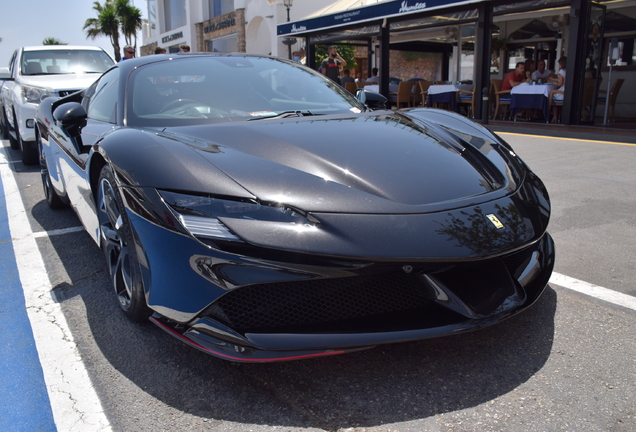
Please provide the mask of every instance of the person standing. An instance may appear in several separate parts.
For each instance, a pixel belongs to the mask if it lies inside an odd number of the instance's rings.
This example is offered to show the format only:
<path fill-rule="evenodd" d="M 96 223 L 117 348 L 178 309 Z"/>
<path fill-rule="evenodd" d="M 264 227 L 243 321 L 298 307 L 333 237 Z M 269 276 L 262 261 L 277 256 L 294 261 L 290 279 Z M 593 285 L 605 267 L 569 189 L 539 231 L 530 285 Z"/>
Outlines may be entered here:
<path fill-rule="evenodd" d="M 132 46 L 128 45 L 125 45 L 123 49 L 124 56 L 120 59 L 120 63 L 121 62 L 128 59 L 134 58 L 135 54 L 135 50 Z"/>
<path fill-rule="evenodd" d="M 347 63 L 338 53 L 336 47 L 330 46 L 328 52 L 328 57 L 324 59 L 321 66 L 323 74 L 335 82 L 335 83 L 340 84 L 339 74 L 340 66 L 346 67 Z"/>

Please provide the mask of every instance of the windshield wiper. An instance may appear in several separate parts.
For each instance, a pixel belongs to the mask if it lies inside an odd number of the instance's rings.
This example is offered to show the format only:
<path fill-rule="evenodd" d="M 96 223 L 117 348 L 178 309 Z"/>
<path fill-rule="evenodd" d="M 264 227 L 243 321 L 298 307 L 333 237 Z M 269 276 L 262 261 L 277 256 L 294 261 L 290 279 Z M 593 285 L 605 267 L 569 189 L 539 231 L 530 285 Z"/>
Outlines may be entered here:
<path fill-rule="evenodd" d="M 271 119 L 282 118 L 295 116 L 298 117 L 308 116 L 312 116 L 317 115 L 308 110 L 303 111 L 301 110 L 290 110 L 284 111 L 279 113 L 275 115 L 266 115 L 250 118 L 247 120 L 250 121 L 254 120 Z"/>

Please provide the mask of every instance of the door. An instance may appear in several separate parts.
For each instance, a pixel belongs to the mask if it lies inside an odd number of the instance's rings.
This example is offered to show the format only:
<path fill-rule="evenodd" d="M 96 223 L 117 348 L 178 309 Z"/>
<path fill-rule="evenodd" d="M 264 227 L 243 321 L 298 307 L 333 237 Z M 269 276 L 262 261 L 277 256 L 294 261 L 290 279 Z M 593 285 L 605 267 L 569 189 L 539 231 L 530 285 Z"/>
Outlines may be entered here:
<path fill-rule="evenodd" d="M 595 120 L 598 94 L 599 89 L 602 83 L 603 79 L 600 73 L 602 69 L 604 40 L 604 29 L 606 6 L 595 3 L 590 3 L 590 10 L 589 19 L 586 25 L 587 42 L 586 47 L 585 68 L 580 73 L 584 74 L 583 81 L 583 89 L 582 102 L 579 107 L 579 116 L 582 124 L 593 124 Z"/>

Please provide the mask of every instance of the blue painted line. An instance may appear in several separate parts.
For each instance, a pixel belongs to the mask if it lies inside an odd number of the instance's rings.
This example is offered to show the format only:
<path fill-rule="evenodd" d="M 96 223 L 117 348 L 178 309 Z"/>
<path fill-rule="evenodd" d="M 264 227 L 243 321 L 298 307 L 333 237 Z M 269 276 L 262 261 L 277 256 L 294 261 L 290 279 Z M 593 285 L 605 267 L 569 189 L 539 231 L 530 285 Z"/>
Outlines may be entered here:
<path fill-rule="evenodd" d="M 26 310 L 24 297 L 10 235 L 4 189 L 0 178 L 0 431 L 56 431 L 53 415 L 29 319 Z"/>

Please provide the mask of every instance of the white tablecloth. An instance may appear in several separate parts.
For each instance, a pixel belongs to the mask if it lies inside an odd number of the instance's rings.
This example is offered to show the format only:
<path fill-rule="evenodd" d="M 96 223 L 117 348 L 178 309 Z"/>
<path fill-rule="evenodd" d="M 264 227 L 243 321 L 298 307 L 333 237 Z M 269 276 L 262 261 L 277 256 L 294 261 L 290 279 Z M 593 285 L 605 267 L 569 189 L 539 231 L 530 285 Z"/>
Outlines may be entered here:
<path fill-rule="evenodd" d="M 366 85 L 364 88 L 372 91 L 375 92 L 379 93 L 379 85 L 377 84 L 375 85 Z"/>
<path fill-rule="evenodd" d="M 549 92 L 557 87 L 551 84 L 531 85 L 527 83 L 523 83 L 517 86 L 516 86 L 511 89 L 511 95 L 519 95 L 523 94 L 530 95 L 544 95 L 545 97 L 549 97 Z"/>
<path fill-rule="evenodd" d="M 452 92 L 456 92 L 460 90 L 472 90 L 473 86 L 472 84 L 451 84 L 449 85 L 433 85 L 429 86 L 428 90 L 428 94 L 431 95 L 446 93 Z"/>

